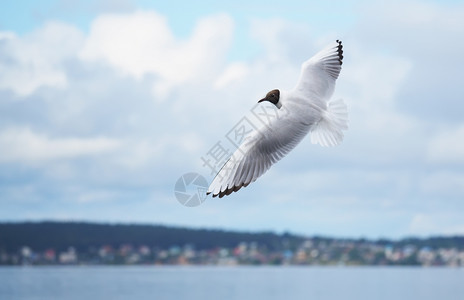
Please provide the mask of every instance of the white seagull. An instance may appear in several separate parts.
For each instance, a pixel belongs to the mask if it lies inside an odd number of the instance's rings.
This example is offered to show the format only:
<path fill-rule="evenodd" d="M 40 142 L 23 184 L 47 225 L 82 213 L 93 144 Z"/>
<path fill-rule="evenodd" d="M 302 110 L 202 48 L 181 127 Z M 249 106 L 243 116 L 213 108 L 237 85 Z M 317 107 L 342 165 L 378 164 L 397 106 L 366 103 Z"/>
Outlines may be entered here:
<path fill-rule="evenodd" d="M 348 129 L 348 116 L 347 107 L 342 99 L 330 100 L 335 88 L 335 82 L 340 73 L 343 57 L 342 42 L 337 40 L 302 64 L 299 81 L 293 90 L 287 91 L 275 89 L 267 93 L 266 97 L 257 102 L 269 101 L 277 107 L 280 117 L 274 119 L 263 129 L 252 133 L 231 156 L 215 177 L 208 189 L 207 194 L 222 197 L 249 185 L 266 172 L 271 166 L 282 158 L 294 148 L 309 132 L 311 136 L 311 142 L 323 146 L 334 146 L 342 142 L 344 136 L 342 130 Z"/>

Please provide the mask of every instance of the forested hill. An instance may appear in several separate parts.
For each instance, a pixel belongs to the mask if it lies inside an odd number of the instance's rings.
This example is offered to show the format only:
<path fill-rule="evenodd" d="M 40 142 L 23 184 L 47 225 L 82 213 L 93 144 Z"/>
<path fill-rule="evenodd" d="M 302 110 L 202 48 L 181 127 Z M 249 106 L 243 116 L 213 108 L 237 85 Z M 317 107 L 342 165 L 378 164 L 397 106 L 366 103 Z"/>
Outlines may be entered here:
<path fill-rule="evenodd" d="M 0 249 L 9 252 L 14 251 L 23 246 L 27 246 L 38 251 L 42 251 L 49 248 L 53 248 L 57 250 L 64 250 L 71 246 L 79 250 L 86 250 L 90 247 L 99 247 L 105 245 L 116 247 L 125 244 L 130 244 L 136 246 L 144 245 L 152 247 L 157 247 L 165 249 L 174 246 L 192 245 L 197 249 L 212 249 L 218 247 L 232 248 L 243 242 L 255 242 L 260 245 L 264 246 L 268 249 L 277 250 L 281 249 L 284 243 L 289 246 L 301 242 L 302 238 L 297 236 L 286 234 L 279 235 L 271 232 L 260 232 L 254 233 L 204 229 L 195 229 L 157 225 L 102 224 L 98 223 L 70 222 L 27 222 L 23 223 L 0 223 Z"/>
<path fill-rule="evenodd" d="M 212 249 L 219 247 L 232 248 L 243 242 L 248 243 L 254 243 L 269 250 L 295 249 L 308 238 L 291 234 L 278 234 L 271 232 L 245 232 L 203 229 L 196 229 L 155 225 L 108 224 L 76 222 L 24 222 L 22 223 L 0 223 L 0 251 L 15 252 L 21 247 L 27 246 L 37 251 L 43 251 L 50 248 L 60 251 L 72 246 L 79 251 L 86 251 L 92 247 L 98 247 L 109 245 L 115 248 L 125 244 L 140 246 L 158 247 L 164 249 L 174 246 L 193 245 L 197 250 Z M 381 246 L 403 247 L 407 245 L 413 245 L 419 248 L 424 247 L 437 248 L 454 248 L 464 250 L 464 236 L 456 236 L 454 237 L 410 238 L 395 241 L 387 240 L 343 239 L 316 237 L 309 237 L 314 243 L 351 242 L 357 244 L 375 244 Z"/>

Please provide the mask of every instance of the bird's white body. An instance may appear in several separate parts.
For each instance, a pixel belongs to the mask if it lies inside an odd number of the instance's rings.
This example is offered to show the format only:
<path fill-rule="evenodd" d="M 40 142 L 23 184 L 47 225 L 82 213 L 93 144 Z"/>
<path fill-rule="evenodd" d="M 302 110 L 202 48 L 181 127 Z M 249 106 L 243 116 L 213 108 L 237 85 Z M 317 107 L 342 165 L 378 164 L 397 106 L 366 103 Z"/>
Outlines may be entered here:
<path fill-rule="evenodd" d="M 330 101 L 335 87 L 335 83 L 341 69 L 343 54 L 341 42 L 336 41 L 304 63 L 302 69 L 299 81 L 292 91 L 277 91 L 278 102 L 274 103 L 278 109 L 278 115 L 267 126 L 247 137 L 237 150 L 233 154 L 218 173 L 211 184 L 207 193 L 222 197 L 240 189 L 254 181 L 269 169 L 272 165 L 290 152 L 310 131 L 312 143 L 317 143 L 323 146 L 333 146 L 338 144 L 344 139 L 342 130 L 346 130 L 348 122 L 347 108 L 342 100 Z"/>

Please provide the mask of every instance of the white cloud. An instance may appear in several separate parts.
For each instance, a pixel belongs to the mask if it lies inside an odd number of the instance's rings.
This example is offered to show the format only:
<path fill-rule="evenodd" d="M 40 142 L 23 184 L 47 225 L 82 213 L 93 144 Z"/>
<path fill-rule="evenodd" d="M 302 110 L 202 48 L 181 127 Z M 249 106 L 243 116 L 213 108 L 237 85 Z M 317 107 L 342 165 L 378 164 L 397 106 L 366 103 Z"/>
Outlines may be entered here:
<path fill-rule="evenodd" d="M 340 81 L 342 85 L 352 90 L 346 92 L 356 97 L 353 101 L 352 105 L 366 109 L 379 111 L 392 110 L 395 108 L 396 97 L 402 85 L 410 74 L 414 62 L 410 59 L 382 53 L 382 49 L 378 49 L 374 52 L 368 51 L 371 49 L 365 49 L 361 43 L 355 41 L 351 41 L 348 46 L 345 46 L 345 57 L 341 72 Z"/>
<path fill-rule="evenodd" d="M 413 216 L 409 226 L 409 235 L 415 235 L 426 236 L 443 234 L 450 235 L 460 235 L 464 234 L 464 224 L 463 219 L 461 214 L 454 212 L 441 212 L 437 213 L 419 213 Z"/>
<path fill-rule="evenodd" d="M 0 33 L 4 37 L 0 39 L 0 89 L 10 89 L 20 96 L 27 96 L 31 94 L 39 88 L 43 86 L 62 89 L 68 85 L 66 73 L 63 69 L 62 63 L 76 55 L 76 50 L 82 42 L 83 36 L 81 32 L 75 28 L 66 24 L 54 22 L 49 22 L 39 29 L 23 37 L 19 37 L 10 33 Z"/>
<path fill-rule="evenodd" d="M 412 62 L 412 67 L 408 76 L 397 96 L 401 100 L 396 109 L 433 122 L 439 121 L 454 124 L 461 121 L 461 112 L 464 108 L 464 103 L 461 96 L 464 92 L 464 87 L 461 83 L 462 64 L 464 66 L 464 58 L 461 54 L 464 50 L 464 44 L 456 37 L 464 35 L 464 5 L 460 3 L 440 3 L 436 1 L 416 1 L 391 1 L 388 5 L 375 3 L 367 6 L 356 32 L 357 39 L 363 41 L 363 47 L 370 52 L 377 51 L 402 57 Z"/>
<path fill-rule="evenodd" d="M 415 117 L 398 110 L 401 100 L 398 95 L 408 79 L 414 64 L 412 60 L 399 56 L 382 53 L 382 49 L 371 50 L 363 47 L 363 42 L 356 41 L 350 41 L 349 46 L 345 46 L 345 53 L 346 59 L 339 79 L 336 93 L 333 97 L 342 97 L 348 102 L 350 123 L 346 139 L 350 149 L 350 156 L 360 162 L 383 164 L 396 164 L 402 161 L 411 160 L 415 161 L 418 157 L 419 148 L 423 142 L 425 131 L 424 122 Z"/>
<path fill-rule="evenodd" d="M 152 74 L 160 78 L 155 87 L 157 95 L 165 96 L 173 87 L 187 81 L 201 78 L 205 76 L 221 62 L 232 38 L 233 24 L 231 18 L 226 15 L 219 15 L 201 19 L 196 26 L 190 38 L 186 40 L 177 39 L 171 31 L 164 17 L 154 12 L 147 12 L 139 11 L 132 14 L 113 14 L 100 16 L 93 22 L 89 36 L 83 49 L 80 54 L 82 59 L 88 61 L 105 61 L 122 72 L 138 78 L 148 74 Z"/>
<path fill-rule="evenodd" d="M 305 24 L 297 23 L 281 18 L 253 19 L 250 25 L 250 33 L 253 38 L 261 43 L 265 50 L 260 54 L 264 56 L 269 63 L 285 62 L 297 64 L 298 68 L 302 61 L 308 59 L 308 53 L 317 49 L 313 43 L 308 43 L 308 39 L 312 37 L 308 28 Z M 324 40 L 324 45 L 317 45 L 320 46 L 325 46 L 328 40 Z"/>
<path fill-rule="evenodd" d="M 76 201 L 79 203 L 102 202 L 110 201 L 116 199 L 117 199 L 118 196 L 116 191 L 112 190 L 96 190 L 98 191 L 85 192 L 81 194 L 77 195 L 77 197 Z"/>
<path fill-rule="evenodd" d="M 147 167 L 153 168 L 157 165 L 164 164 L 172 165 L 184 160 L 179 156 L 192 153 L 199 153 L 203 145 L 199 136 L 192 133 L 187 132 L 177 135 L 164 134 L 154 138 L 147 139 L 142 138 L 134 139 L 129 138 L 125 139 L 123 145 L 111 160 L 115 163 L 129 170 L 141 170 Z"/>
<path fill-rule="evenodd" d="M 408 1 L 391 1 L 389 6 L 376 3 L 368 8 L 367 15 L 372 22 L 378 21 L 388 23 L 395 28 L 406 29 L 412 29 L 423 32 L 423 25 L 433 27 L 438 31 L 463 32 L 462 21 L 464 16 L 464 12 L 462 3 L 452 4 L 445 4 L 437 2 L 427 2 L 414 0 Z M 372 14 L 373 12 L 378 12 L 374 17 Z M 406 38 L 404 35 L 400 38 Z M 386 30 L 388 28 L 382 28 Z M 374 23 L 373 25 L 378 25 Z"/>
<path fill-rule="evenodd" d="M 15 39 L 17 37 L 15 33 L 13 32 L 3 31 L 2 33 L 0 30 L 0 43 L 3 40 L 8 40 Z"/>
<path fill-rule="evenodd" d="M 93 138 L 52 138 L 46 135 L 36 133 L 29 129 L 21 128 L 15 128 L 11 129 L 6 129 L 0 132 L 0 162 L 5 163 L 39 163 L 52 160 L 61 159 L 71 159 L 76 157 L 103 154 L 114 150 L 120 146 L 120 142 L 113 139 L 99 137 Z"/>
<path fill-rule="evenodd" d="M 439 197 L 446 201 L 442 204 L 448 203 L 453 199 L 464 199 L 464 175 L 462 172 L 449 170 L 443 171 L 433 171 L 423 175 L 424 177 L 421 182 L 420 187 L 422 192 L 426 195 L 430 197 Z"/>
<path fill-rule="evenodd" d="M 243 80 L 244 78 L 247 74 L 249 72 L 247 64 L 240 62 L 236 62 L 238 63 L 233 63 L 229 64 L 222 74 L 218 77 L 214 83 L 214 88 L 219 89 L 226 87 L 231 84 L 235 82 Z"/>
<path fill-rule="evenodd" d="M 445 130 L 440 132 L 434 136 L 430 139 L 427 151 L 427 158 L 429 162 L 434 163 L 464 164 L 464 124 L 456 128 L 448 128 Z"/>

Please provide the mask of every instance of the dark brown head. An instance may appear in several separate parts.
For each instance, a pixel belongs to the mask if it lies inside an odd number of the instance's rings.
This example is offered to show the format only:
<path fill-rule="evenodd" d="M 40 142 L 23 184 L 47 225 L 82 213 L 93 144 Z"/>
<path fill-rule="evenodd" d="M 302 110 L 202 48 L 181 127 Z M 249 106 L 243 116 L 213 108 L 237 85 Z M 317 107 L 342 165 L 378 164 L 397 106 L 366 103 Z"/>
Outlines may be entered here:
<path fill-rule="evenodd" d="M 277 89 L 275 89 L 267 93 L 266 97 L 258 101 L 258 103 L 265 101 L 268 101 L 275 105 L 275 106 L 279 108 L 282 106 L 280 102 L 279 103 L 280 97 L 280 91 Z"/>

